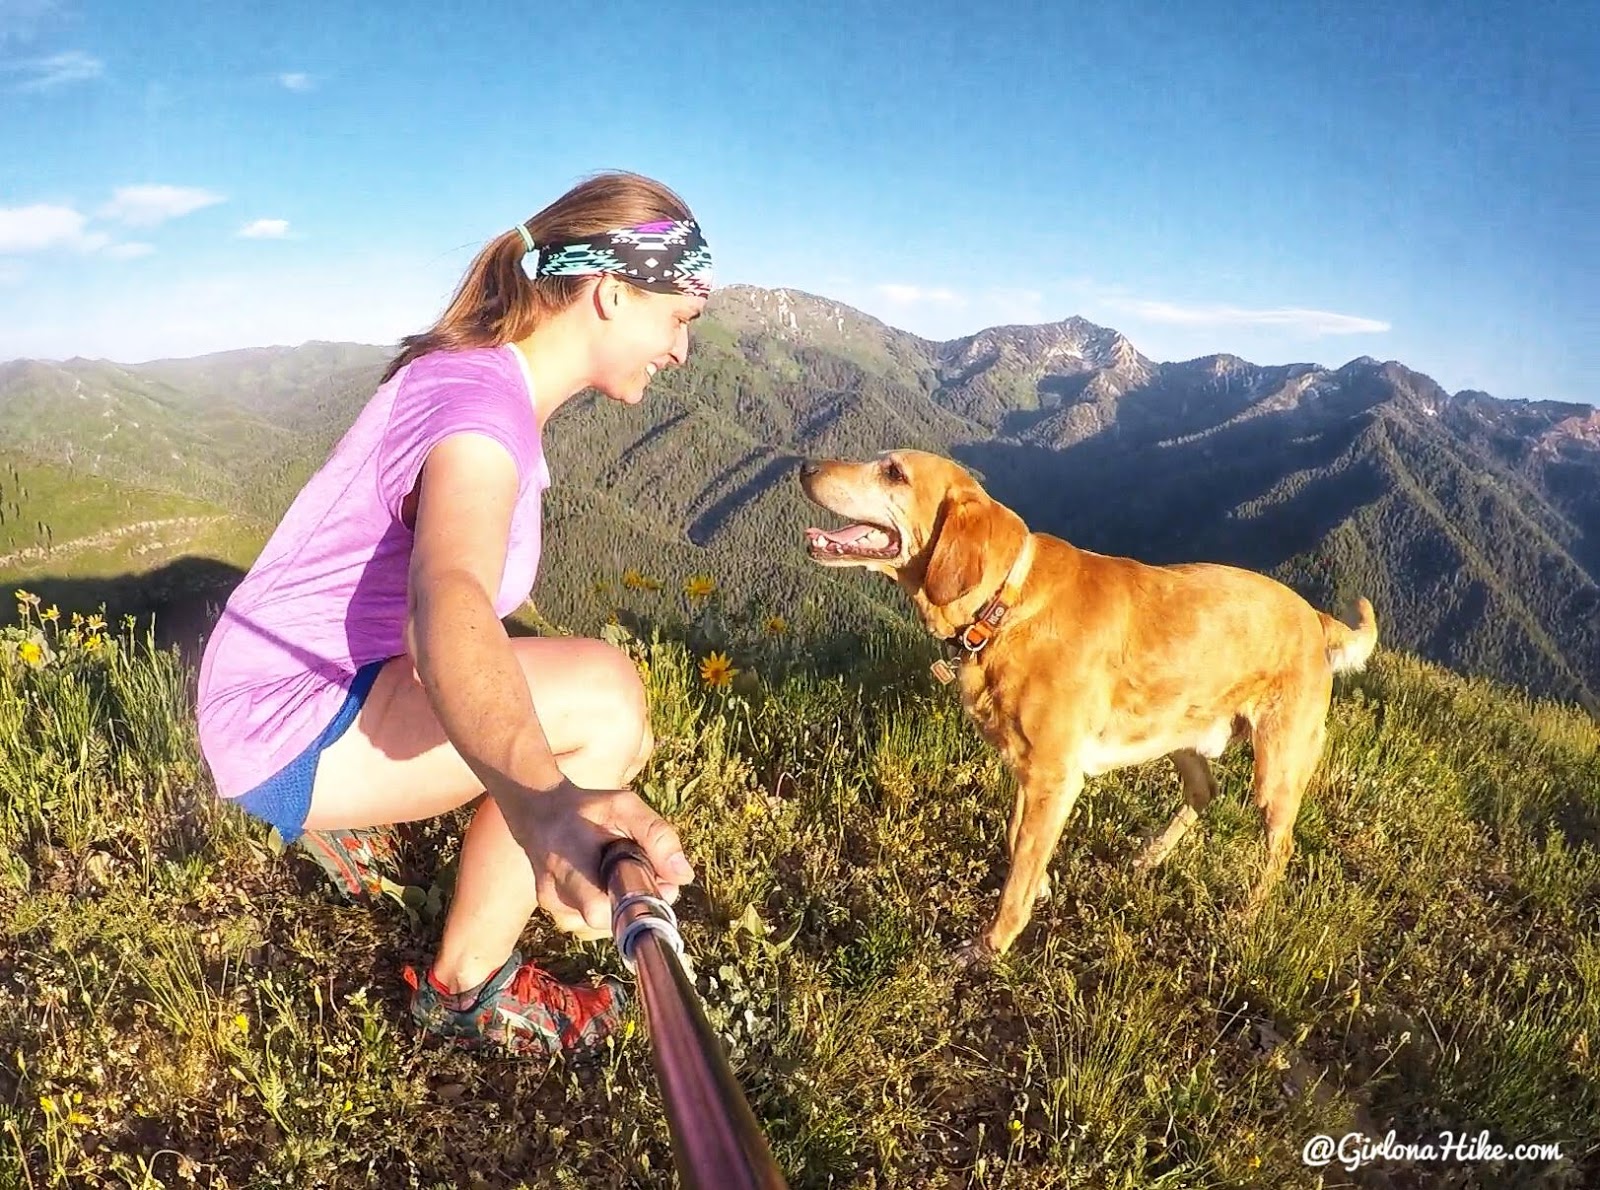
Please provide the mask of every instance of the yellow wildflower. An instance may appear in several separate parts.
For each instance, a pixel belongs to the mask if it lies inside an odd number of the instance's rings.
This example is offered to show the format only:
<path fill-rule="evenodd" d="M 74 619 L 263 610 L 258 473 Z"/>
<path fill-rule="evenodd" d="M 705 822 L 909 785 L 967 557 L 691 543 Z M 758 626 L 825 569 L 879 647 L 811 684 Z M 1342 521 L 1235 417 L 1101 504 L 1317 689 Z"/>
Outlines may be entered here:
<path fill-rule="evenodd" d="M 44 659 L 43 647 L 38 642 L 31 640 L 24 640 L 18 647 L 18 656 L 26 664 L 35 668 L 42 666 Z"/>
<path fill-rule="evenodd" d="M 661 586 L 660 581 L 644 575 L 635 569 L 629 568 L 622 576 L 623 585 L 629 589 L 657 591 Z"/>
<path fill-rule="evenodd" d="M 763 631 L 770 636 L 782 636 L 788 631 L 788 623 L 782 615 L 775 614 L 766 618 L 763 624 Z"/>
<path fill-rule="evenodd" d="M 248 1033 L 249 1029 L 249 1022 L 247 1016 L 242 1013 L 238 1013 L 234 1019 L 235 1026 L 240 1033 Z"/>
<path fill-rule="evenodd" d="M 78 611 L 73 611 L 70 618 L 72 626 L 77 627 L 81 626 L 84 622 L 83 616 Z"/>
<path fill-rule="evenodd" d="M 707 685 L 713 687 L 728 687 L 739 670 L 732 666 L 729 657 L 718 651 L 713 651 L 701 661 L 699 667 L 701 679 Z"/>
<path fill-rule="evenodd" d="M 685 595 L 691 599 L 697 601 L 705 599 L 715 592 L 717 585 L 714 579 L 707 575 L 695 575 L 687 579 L 683 588 Z"/>
<path fill-rule="evenodd" d="M 34 607 L 38 607 L 41 601 L 39 596 L 20 588 L 15 591 L 15 596 L 20 606 Z"/>
<path fill-rule="evenodd" d="M 104 643 L 104 638 L 97 632 L 90 634 L 83 643 L 84 650 L 91 653 L 97 653 L 102 647 Z"/>
<path fill-rule="evenodd" d="M 92 1122 L 90 1117 L 79 1111 L 70 1111 L 66 1118 L 68 1124 L 80 1127 L 87 1126 Z"/>
<path fill-rule="evenodd" d="M 60 615 L 59 608 L 53 604 L 41 613 L 41 619 L 50 622 L 58 622 Z"/>
<path fill-rule="evenodd" d="M 98 614 L 90 614 L 87 619 L 86 626 L 92 632 L 100 632 L 106 629 L 107 625 L 103 617 Z"/>
<path fill-rule="evenodd" d="M 53 1099 L 48 1096 L 41 1096 L 39 1102 L 42 1109 L 46 1114 L 52 1114 L 56 1112 L 57 1108 Z"/>

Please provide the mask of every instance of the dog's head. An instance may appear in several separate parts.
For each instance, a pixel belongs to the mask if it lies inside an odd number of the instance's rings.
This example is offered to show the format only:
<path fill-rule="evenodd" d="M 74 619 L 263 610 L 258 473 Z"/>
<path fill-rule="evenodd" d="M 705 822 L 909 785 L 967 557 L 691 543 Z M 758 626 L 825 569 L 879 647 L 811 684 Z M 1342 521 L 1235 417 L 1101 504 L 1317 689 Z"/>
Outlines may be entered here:
<path fill-rule="evenodd" d="M 936 609 L 955 604 L 970 596 L 985 597 L 1002 582 L 1026 535 L 1026 527 L 1016 514 L 991 498 L 972 475 L 950 459 L 920 451 L 894 449 L 867 461 L 806 461 L 800 469 L 800 484 L 811 501 L 851 522 L 841 529 L 806 529 L 808 552 L 815 561 L 829 566 L 863 566 L 892 576 L 908 591 Z"/>

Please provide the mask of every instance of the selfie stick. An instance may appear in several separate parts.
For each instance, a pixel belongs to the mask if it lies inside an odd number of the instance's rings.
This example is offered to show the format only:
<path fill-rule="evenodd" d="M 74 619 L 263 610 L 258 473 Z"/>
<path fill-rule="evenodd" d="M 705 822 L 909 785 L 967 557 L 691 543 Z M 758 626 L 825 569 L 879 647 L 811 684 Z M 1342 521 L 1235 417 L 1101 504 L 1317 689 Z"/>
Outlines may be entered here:
<path fill-rule="evenodd" d="M 682 961 L 683 944 L 672 907 L 660 897 L 655 870 L 641 848 L 630 839 L 610 843 L 601 856 L 600 875 L 611 899 L 613 936 L 624 963 L 636 973 L 653 1063 L 666 1110 L 675 1163 L 684 1186 L 690 1190 L 787 1190 L 786 1182 L 773 1161 L 765 1137 L 729 1065 L 720 1040 L 709 1023 Z"/>

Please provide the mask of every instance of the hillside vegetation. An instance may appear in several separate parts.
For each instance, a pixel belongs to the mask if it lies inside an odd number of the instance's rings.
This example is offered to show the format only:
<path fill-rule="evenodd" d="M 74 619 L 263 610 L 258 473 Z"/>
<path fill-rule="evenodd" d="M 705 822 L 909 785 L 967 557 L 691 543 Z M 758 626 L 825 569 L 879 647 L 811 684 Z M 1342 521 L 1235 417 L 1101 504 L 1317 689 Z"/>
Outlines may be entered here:
<path fill-rule="evenodd" d="M 792 1186 L 1042 1187 L 1593 1186 L 1600 1176 L 1600 739 L 1586 716 L 1388 652 L 1338 687 L 1325 763 L 1297 825 L 1298 854 L 1278 895 L 1253 921 L 1238 912 L 1261 858 L 1244 751 L 1218 765 L 1224 792 L 1167 866 L 1141 879 L 1129 867 L 1137 832 L 1164 824 L 1179 796 L 1169 765 L 1152 765 L 1092 781 L 1054 859 L 1055 892 L 1007 960 L 989 971 L 958 971 L 946 957 L 990 912 L 1002 875 L 1011 778 L 925 671 L 930 645 L 900 620 L 860 638 L 729 588 L 687 596 L 643 566 L 608 576 L 620 614 L 606 633 L 630 650 L 648 685 L 659 746 L 640 787 L 680 827 L 700 877 L 679 906 L 699 988 Z M 334 904 L 307 862 L 273 852 L 263 827 L 214 799 L 195 750 L 189 672 L 134 626 L 79 619 L 26 599 L 0 650 L 0 1166 L 0 1186 L 667 1186 L 671 1155 L 643 1035 L 634 1030 L 587 1065 L 546 1065 L 460 1052 L 414 1033 L 405 1014 L 400 964 L 425 960 L 449 886 L 455 823 L 409 829 L 402 846 L 411 892 L 371 908 Z M 1308 1138 L 1357 1130 L 1414 1143 L 1483 1130 L 1501 1146 L 1559 1141 L 1560 1160 L 1316 1170 L 1300 1161 Z M 609 946 L 571 943 L 536 920 L 523 943 L 564 973 L 619 969 Z M 697 662 L 716 647 L 739 669 L 727 686 L 706 683 Z"/>

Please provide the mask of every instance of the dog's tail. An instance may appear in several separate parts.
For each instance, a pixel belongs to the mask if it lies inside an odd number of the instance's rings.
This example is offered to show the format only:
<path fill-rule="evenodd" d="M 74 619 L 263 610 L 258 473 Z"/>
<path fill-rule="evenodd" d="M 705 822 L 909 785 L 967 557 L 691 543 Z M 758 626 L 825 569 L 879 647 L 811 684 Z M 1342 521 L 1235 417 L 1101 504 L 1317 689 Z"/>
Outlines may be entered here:
<path fill-rule="evenodd" d="M 1357 599 L 1358 625 L 1353 629 L 1326 613 L 1318 612 L 1325 636 L 1328 661 L 1335 673 L 1356 670 L 1364 666 L 1377 645 L 1378 639 L 1378 628 L 1373 605 L 1365 597 Z"/>

